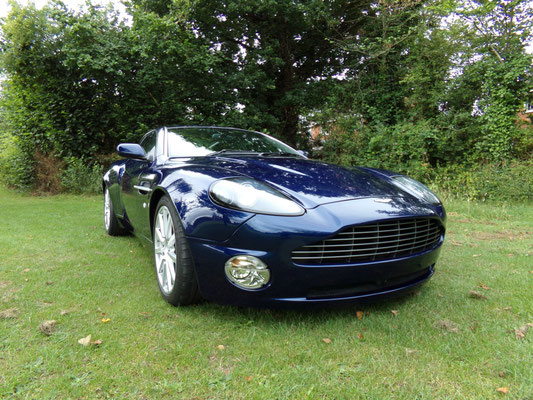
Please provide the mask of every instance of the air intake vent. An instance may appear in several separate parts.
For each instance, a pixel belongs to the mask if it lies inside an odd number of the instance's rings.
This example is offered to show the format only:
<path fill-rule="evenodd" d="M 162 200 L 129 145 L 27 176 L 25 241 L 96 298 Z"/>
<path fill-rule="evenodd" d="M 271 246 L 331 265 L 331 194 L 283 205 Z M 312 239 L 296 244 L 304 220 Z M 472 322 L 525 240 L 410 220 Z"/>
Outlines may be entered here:
<path fill-rule="evenodd" d="M 317 265 L 330 264 L 349 264 L 396 259 L 429 250 L 437 246 L 443 233 L 443 228 L 438 220 L 427 218 L 411 218 L 409 219 L 388 220 L 370 224 L 353 226 L 340 232 L 336 236 L 316 243 L 303 246 L 292 252 L 292 260 L 297 264 Z"/>

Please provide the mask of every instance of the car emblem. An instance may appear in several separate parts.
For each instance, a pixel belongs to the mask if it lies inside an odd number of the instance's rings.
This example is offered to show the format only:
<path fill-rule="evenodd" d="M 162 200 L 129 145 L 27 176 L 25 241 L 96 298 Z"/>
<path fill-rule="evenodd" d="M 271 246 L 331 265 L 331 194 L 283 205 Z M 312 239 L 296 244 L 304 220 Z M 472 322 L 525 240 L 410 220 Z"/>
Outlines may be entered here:
<path fill-rule="evenodd" d="M 390 198 L 377 198 L 379 199 L 374 199 L 375 202 L 382 203 L 389 203 L 393 200 Z"/>

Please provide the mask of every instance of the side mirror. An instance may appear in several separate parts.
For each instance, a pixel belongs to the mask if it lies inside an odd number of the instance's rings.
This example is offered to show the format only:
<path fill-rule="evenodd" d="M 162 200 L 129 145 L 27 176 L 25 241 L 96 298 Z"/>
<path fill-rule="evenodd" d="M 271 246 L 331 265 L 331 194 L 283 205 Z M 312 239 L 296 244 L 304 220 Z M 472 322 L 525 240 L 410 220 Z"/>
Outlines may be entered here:
<path fill-rule="evenodd" d="M 137 159 L 142 160 L 146 160 L 146 154 L 143 148 L 139 144 L 129 143 L 122 143 L 117 146 L 117 151 L 119 156 L 126 158 Z"/>

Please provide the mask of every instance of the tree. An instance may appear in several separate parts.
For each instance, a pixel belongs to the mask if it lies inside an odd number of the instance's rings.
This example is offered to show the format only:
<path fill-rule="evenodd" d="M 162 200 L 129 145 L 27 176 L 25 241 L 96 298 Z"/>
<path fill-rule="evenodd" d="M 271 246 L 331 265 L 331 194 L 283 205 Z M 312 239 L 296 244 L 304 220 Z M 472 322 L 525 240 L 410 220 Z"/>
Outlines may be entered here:
<path fill-rule="evenodd" d="M 294 144 L 297 140 L 299 118 L 304 108 L 324 104 L 324 81 L 332 82 L 331 78 L 344 70 L 348 53 L 334 44 L 334 39 L 355 34 L 361 27 L 364 9 L 370 7 L 370 1 L 364 0 L 346 1 L 333 0 L 325 1 L 295 2 L 291 0 L 246 0 L 237 2 L 221 0 L 176 1 L 169 5 L 159 1 L 139 0 L 134 3 L 136 8 L 145 12 L 153 12 L 161 16 L 172 16 L 175 21 L 194 33 L 194 42 L 207 46 L 210 52 L 219 56 L 224 62 L 220 69 L 207 71 L 204 77 L 214 76 L 234 92 L 225 98 L 231 111 L 241 110 L 241 119 L 247 126 L 271 132 Z"/>

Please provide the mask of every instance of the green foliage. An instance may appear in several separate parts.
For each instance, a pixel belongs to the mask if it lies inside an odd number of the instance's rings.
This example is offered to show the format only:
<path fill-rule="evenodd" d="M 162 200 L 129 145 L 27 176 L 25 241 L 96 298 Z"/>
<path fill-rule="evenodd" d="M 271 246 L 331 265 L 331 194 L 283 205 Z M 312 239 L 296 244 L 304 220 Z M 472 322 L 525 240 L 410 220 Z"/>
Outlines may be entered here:
<path fill-rule="evenodd" d="M 531 10 L 526 0 L 499 2 L 484 0 L 460 1 L 363 0 L 299 1 L 249 0 L 230 2 L 219 0 L 135 0 L 128 4 L 132 25 L 120 21 L 113 9 L 87 5 L 80 11 L 69 10 L 62 2 L 52 2 L 42 9 L 13 3 L 11 14 L 0 24 L 0 63 L 4 77 L 0 101 L 5 145 L 2 151 L 2 180 L 12 186 L 51 188 L 59 185 L 38 168 L 36 154 L 67 161 L 68 176 L 90 176 L 89 172 L 76 169 L 74 160 L 83 160 L 92 166 L 100 154 L 111 154 L 119 141 L 136 141 L 145 132 L 160 125 L 178 124 L 235 126 L 266 131 L 294 145 L 307 148 L 306 132 L 311 124 L 318 123 L 328 134 L 321 157 L 347 165 L 360 164 L 393 169 L 425 180 L 431 179 L 436 169 L 461 165 L 473 172 L 478 164 L 509 164 L 511 160 L 529 161 L 533 148 L 533 130 L 517 126 L 517 112 L 533 85 L 532 57 L 523 48 L 532 37 Z M 69 190 L 80 190 L 74 179 L 66 178 Z"/>
<path fill-rule="evenodd" d="M 533 181 L 532 177 L 533 165 L 532 161 L 525 162 L 513 162 L 497 165 L 489 164 L 480 166 L 476 168 L 467 168 L 463 165 L 454 165 L 444 168 L 437 169 L 434 173 L 434 184 L 437 190 L 441 190 L 448 196 L 462 199 L 487 201 L 488 200 L 502 200 L 514 202 L 520 201 L 529 202 L 533 201 Z"/>
<path fill-rule="evenodd" d="M 6 186 L 22 190 L 26 190 L 32 187 L 34 180 L 34 163 L 31 157 L 21 149 L 18 138 L 14 137 L 9 134 L 4 133 L 0 134 L 0 182 Z"/>
<path fill-rule="evenodd" d="M 72 157 L 67 160 L 67 164 L 63 171 L 60 173 L 61 184 L 65 190 L 72 193 L 79 194 L 97 194 L 102 192 L 102 167 L 96 163 L 91 163 L 81 158 Z"/>
<path fill-rule="evenodd" d="M 388 127 L 383 125 L 372 127 L 357 125 L 351 129 L 347 128 L 340 129 L 329 135 L 325 141 L 323 152 L 323 156 L 325 160 L 346 165 L 361 165 L 392 170 L 410 175 L 416 178 L 425 180 L 430 177 L 431 167 L 439 152 L 439 148 L 445 147 L 443 139 L 433 125 L 426 121 L 414 124 L 409 122 Z"/>

